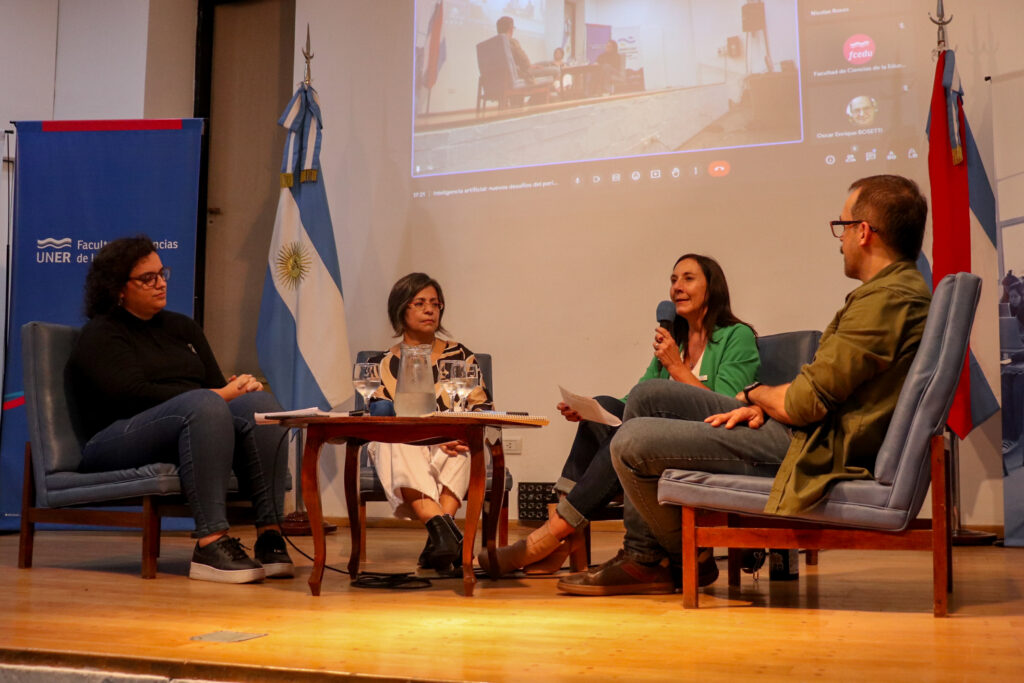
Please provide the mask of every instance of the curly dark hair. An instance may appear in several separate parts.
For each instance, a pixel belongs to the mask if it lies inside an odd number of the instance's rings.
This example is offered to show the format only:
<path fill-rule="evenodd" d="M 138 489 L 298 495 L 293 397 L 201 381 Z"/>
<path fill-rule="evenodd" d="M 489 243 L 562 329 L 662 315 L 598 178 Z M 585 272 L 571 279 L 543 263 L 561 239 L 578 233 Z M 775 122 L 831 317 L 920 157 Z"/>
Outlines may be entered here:
<path fill-rule="evenodd" d="M 84 310 L 86 317 L 90 319 L 97 315 L 107 313 L 117 306 L 122 291 L 130 276 L 132 270 L 137 262 L 157 250 L 149 236 L 140 234 L 134 237 L 119 238 L 106 244 L 97 252 L 86 277 L 84 296 Z"/>
<path fill-rule="evenodd" d="M 438 332 L 447 335 L 449 334 L 442 324 L 444 309 L 444 297 L 442 289 L 438 282 L 425 273 L 414 272 L 403 277 L 394 284 L 389 295 L 387 309 L 390 322 L 395 332 L 396 337 L 404 335 L 405 329 L 404 315 L 406 310 L 418 292 L 430 285 L 437 291 L 438 299 L 442 307 L 438 314 Z"/>

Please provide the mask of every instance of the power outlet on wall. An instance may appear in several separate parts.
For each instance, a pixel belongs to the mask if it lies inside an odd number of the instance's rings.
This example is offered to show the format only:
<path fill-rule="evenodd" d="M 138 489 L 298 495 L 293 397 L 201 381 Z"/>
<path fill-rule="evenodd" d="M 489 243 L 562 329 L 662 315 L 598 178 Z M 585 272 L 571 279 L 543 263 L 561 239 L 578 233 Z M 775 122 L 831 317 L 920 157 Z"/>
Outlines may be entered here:
<path fill-rule="evenodd" d="M 506 436 L 502 438 L 502 445 L 505 455 L 518 455 L 522 454 L 523 440 L 521 436 Z"/>

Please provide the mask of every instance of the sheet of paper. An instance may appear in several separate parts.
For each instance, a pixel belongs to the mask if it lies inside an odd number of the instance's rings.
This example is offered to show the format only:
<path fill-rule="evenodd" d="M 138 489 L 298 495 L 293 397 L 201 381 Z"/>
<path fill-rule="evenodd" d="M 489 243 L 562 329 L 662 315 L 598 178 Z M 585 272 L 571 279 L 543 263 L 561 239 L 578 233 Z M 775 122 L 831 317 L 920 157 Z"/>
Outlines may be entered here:
<path fill-rule="evenodd" d="M 570 392 L 563 387 L 559 386 L 563 401 L 579 414 L 583 420 L 614 426 L 618 426 L 623 423 L 619 418 L 605 410 L 595 399 Z"/>

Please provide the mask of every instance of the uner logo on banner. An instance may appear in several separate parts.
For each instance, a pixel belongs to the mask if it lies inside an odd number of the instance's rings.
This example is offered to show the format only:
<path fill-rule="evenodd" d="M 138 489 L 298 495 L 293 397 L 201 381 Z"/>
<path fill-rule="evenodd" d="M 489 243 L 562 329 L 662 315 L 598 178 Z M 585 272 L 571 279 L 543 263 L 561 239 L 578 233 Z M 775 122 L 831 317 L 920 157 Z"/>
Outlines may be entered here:
<path fill-rule="evenodd" d="M 36 258 L 37 263 L 71 263 L 71 255 L 70 251 L 63 251 L 70 248 L 73 240 L 69 237 L 59 238 L 48 237 L 36 240 L 37 249 Z"/>

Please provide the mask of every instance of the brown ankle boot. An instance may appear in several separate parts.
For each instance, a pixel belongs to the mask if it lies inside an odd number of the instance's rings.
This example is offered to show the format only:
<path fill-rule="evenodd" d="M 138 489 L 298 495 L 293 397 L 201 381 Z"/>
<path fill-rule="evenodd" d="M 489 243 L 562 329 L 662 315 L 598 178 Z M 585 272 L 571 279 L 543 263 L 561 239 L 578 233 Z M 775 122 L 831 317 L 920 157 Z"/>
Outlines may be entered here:
<path fill-rule="evenodd" d="M 559 548 L 561 541 L 551 531 L 549 521 L 533 532 L 525 539 L 520 540 L 511 545 L 502 547 L 497 549 L 498 575 L 504 575 L 544 559 Z M 478 555 L 477 559 L 482 568 L 490 573 L 489 558 L 485 548 Z"/>

